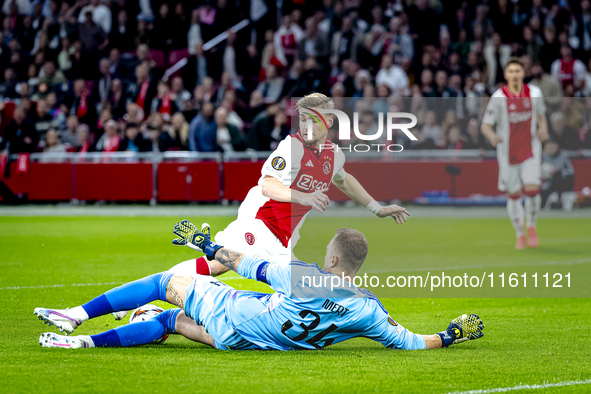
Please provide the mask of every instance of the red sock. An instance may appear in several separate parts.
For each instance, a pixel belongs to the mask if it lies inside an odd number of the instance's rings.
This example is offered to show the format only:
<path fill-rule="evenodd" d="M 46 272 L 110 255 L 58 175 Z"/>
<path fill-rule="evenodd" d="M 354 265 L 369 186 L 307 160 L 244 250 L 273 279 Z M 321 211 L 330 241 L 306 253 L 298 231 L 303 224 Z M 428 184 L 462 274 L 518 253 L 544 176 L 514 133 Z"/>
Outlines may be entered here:
<path fill-rule="evenodd" d="M 202 275 L 211 275 L 211 273 L 209 265 L 205 257 L 201 257 L 196 259 L 196 273 Z"/>

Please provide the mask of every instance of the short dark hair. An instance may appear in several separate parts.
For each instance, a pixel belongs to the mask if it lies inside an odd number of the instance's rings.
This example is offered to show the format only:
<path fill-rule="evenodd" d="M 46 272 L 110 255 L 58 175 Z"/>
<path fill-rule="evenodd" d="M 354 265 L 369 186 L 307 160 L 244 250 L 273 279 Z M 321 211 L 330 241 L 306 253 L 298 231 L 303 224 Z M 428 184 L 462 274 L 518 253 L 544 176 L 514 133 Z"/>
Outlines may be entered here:
<path fill-rule="evenodd" d="M 505 68 L 506 70 L 510 65 L 515 64 L 516 64 L 524 68 L 524 66 L 520 59 L 516 57 L 513 57 L 506 63 Z"/>
<path fill-rule="evenodd" d="M 337 231 L 333 242 L 334 242 L 335 251 L 339 254 L 340 259 L 352 266 L 354 268 L 359 269 L 365 260 L 368 253 L 368 243 L 364 235 L 360 231 L 350 228 L 341 228 Z"/>
<path fill-rule="evenodd" d="M 132 123 L 127 123 L 126 126 L 126 130 L 132 128 L 138 128 L 138 125 L 136 123 L 130 122 Z"/>

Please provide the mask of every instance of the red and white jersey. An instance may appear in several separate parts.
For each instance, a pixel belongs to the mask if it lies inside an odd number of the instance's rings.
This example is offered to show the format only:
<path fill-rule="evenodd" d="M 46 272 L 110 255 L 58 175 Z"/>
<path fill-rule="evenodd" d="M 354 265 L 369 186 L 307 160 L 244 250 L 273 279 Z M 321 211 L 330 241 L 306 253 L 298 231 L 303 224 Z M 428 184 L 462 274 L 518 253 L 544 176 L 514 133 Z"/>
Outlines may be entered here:
<path fill-rule="evenodd" d="M 261 186 L 265 176 L 272 176 L 291 189 L 306 193 L 328 189 L 332 180 L 341 180 L 345 178 L 346 174 L 343 168 L 345 157 L 342 151 L 337 152 L 333 149 L 324 149 L 320 151 L 314 147 L 307 146 L 299 133 L 286 137 L 264 163 L 258 185 L 251 189 L 238 211 L 238 221 L 260 219 L 285 247 L 295 247 L 299 236 L 299 229 L 312 208 L 301 204 L 276 201 L 263 196 Z M 333 145 L 330 140 L 327 140 L 325 146 Z"/>
<path fill-rule="evenodd" d="M 497 134 L 504 140 L 497 145 L 497 158 L 500 165 L 516 165 L 532 157 L 541 159 L 541 144 L 536 134 L 537 128 L 537 115 L 544 114 L 546 110 L 542 93 L 538 87 L 532 85 L 524 84 L 521 94 L 515 95 L 510 92 L 507 85 L 494 93 L 489 102 L 482 122 L 493 126 Z"/>
<path fill-rule="evenodd" d="M 556 78 L 561 85 L 563 89 L 569 85 L 573 85 L 577 88 L 581 87 L 586 75 L 587 71 L 584 63 L 577 59 L 572 59 L 568 61 L 565 61 L 561 59 L 556 59 L 551 66 L 551 75 Z"/>

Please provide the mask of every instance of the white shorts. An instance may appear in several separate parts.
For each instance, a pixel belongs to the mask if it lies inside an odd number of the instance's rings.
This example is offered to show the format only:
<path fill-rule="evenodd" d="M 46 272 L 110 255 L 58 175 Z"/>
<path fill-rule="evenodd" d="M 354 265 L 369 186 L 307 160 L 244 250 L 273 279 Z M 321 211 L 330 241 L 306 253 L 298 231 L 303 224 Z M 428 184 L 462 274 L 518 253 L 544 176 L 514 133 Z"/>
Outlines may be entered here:
<path fill-rule="evenodd" d="M 236 220 L 228 225 L 224 230 L 217 233 L 214 238 L 215 242 L 227 248 L 244 254 L 250 256 L 256 257 L 270 261 L 291 261 L 296 259 L 292 252 L 292 248 L 285 247 L 260 219 L 254 219 L 252 220 Z"/>
<path fill-rule="evenodd" d="M 226 305 L 228 298 L 235 294 L 236 290 L 222 282 L 210 276 L 205 276 L 193 273 L 191 276 L 193 280 L 187 289 L 185 300 L 184 311 L 187 316 L 195 320 L 196 324 L 204 327 L 214 340 L 215 347 L 219 349 L 228 350 L 240 350 L 259 349 L 259 347 L 251 343 L 245 339 L 233 329 L 232 325 L 228 323 L 229 319 L 226 314 Z"/>
<path fill-rule="evenodd" d="M 515 194 L 519 193 L 524 185 L 529 184 L 541 186 L 541 159 L 534 157 L 532 157 L 519 164 L 513 165 L 499 163 L 499 172 L 498 189 L 509 194 Z"/>

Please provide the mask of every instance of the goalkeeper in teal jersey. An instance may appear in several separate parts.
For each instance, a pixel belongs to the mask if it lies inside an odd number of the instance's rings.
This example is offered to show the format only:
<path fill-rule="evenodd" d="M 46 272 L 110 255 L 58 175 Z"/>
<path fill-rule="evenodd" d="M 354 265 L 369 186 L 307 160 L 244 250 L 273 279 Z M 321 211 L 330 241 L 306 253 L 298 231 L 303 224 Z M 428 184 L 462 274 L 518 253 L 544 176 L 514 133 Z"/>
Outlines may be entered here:
<path fill-rule="evenodd" d="M 133 309 L 155 300 L 166 301 L 179 307 L 170 309 L 151 319 L 122 326 L 97 335 L 85 336 L 64 336 L 53 333 L 41 334 L 40 344 L 45 347 L 75 348 L 132 346 L 150 343 L 167 334 L 180 334 L 192 340 L 227 350 L 278 350 L 319 349 L 354 337 L 365 337 L 378 341 L 388 348 L 412 350 L 445 347 L 459 342 L 481 338 L 484 325 L 477 315 L 464 315 L 453 320 L 445 331 L 431 335 L 414 334 L 395 321 L 369 291 L 357 288 L 346 279 L 334 287 L 324 277 L 354 278 L 367 256 L 368 246 L 365 237 L 357 230 L 344 228 L 339 230 L 327 247 L 324 268 L 298 261 L 287 263 L 272 262 L 250 257 L 228 249 L 211 241 L 207 224 L 200 230 L 186 220 L 175 226 L 174 232 L 178 237 L 172 243 L 187 246 L 200 251 L 246 278 L 258 280 L 269 285 L 276 292 L 271 294 L 237 290 L 212 277 L 195 274 L 191 277 L 176 276 L 168 272 L 156 274 L 113 289 L 81 306 L 65 310 L 36 308 L 35 313 L 40 319 L 71 334 L 83 321 L 116 311 Z M 317 283 L 330 285 L 313 287 Z"/>

